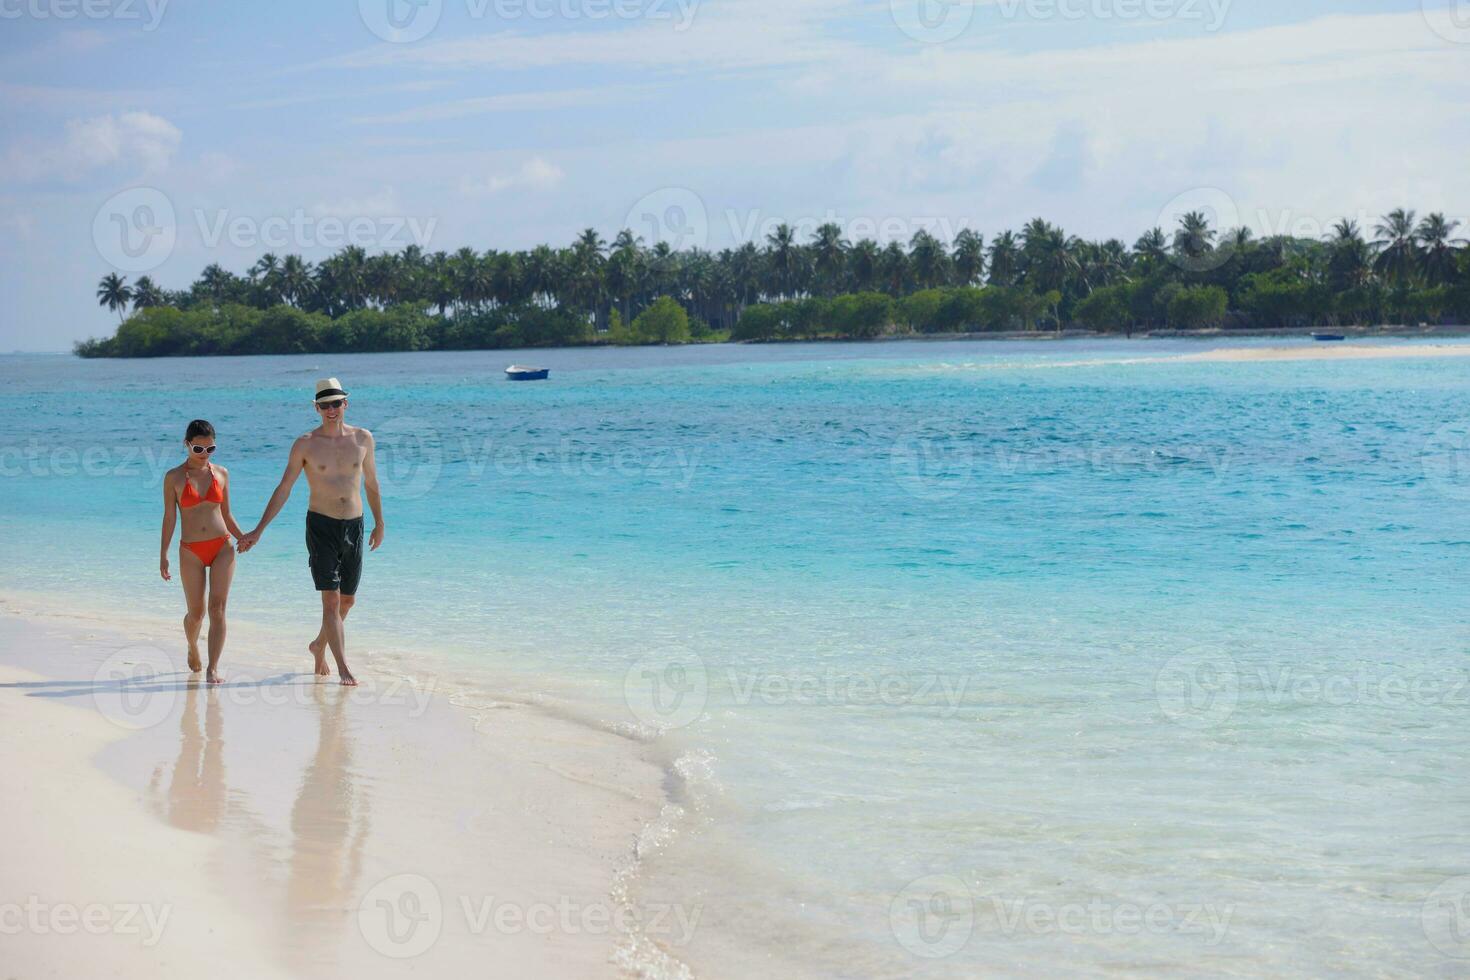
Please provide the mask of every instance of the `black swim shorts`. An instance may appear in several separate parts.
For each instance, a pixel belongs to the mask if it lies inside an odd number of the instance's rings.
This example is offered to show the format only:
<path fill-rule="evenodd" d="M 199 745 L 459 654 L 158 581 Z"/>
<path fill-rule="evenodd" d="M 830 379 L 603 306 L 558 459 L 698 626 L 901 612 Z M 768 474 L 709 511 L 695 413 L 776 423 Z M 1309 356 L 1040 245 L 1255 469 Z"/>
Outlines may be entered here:
<path fill-rule="evenodd" d="M 355 595 L 361 577 L 365 539 L 363 517 L 339 520 L 308 510 L 306 521 L 306 540 L 310 566 L 315 586 L 318 591 L 338 591 L 343 595 Z"/>

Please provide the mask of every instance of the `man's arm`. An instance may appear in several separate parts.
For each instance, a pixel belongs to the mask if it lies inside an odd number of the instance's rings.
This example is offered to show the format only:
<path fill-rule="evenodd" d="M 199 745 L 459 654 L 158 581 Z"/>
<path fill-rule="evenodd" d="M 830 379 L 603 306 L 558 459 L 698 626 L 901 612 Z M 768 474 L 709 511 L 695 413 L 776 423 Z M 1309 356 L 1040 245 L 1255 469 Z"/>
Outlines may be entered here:
<path fill-rule="evenodd" d="M 277 516 L 288 500 L 294 484 L 305 465 L 305 437 L 301 437 L 293 444 L 285 471 L 277 487 L 269 500 L 267 507 L 256 528 L 240 539 L 238 548 L 240 552 L 248 551 L 259 539 L 270 522 Z"/>
<path fill-rule="evenodd" d="M 223 482 L 221 510 L 221 514 L 228 532 L 238 541 L 242 537 L 243 533 L 232 514 L 230 504 L 230 481 L 228 472 L 222 467 L 216 467 L 224 472 L 225 478 Z"/>
<path fill-rule="evenodd" d="M 366 448 L 363 467 L 364 477 L 364 487 L 368 503 L 373 515 L 375 524 L 369 539 L 370 550 L 375 550 L 382 542 L 386 528 L 381 505 L 381 497 L 375 461 L 375 441 L 371 433 L 364 428 L 363 432 L 366 438 Z"/>

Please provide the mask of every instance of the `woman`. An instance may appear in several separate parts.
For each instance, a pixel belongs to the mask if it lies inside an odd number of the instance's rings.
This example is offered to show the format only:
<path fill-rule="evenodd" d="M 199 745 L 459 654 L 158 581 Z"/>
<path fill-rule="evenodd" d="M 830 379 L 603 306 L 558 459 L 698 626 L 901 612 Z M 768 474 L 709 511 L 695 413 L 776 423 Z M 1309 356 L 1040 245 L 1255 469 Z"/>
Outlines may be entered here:
<path fill-rule="evenodd" d="M 188 667 L 194 673 L 201 669 L 198 640 L 206 609 L 206 585 L 209 622 L 207 683 L 218 684 L 222 680 L 217 670 L 226 637 L 225 609 L 236 557 L 228 537 L 241 538 L 242 532 L 230 513 L 228 472 L 210 461 L 216 449 L 214 428 L 208 421 L 195 420 L 188 424 L 184 440 L 188 455 L 184 463 L 165 474 L 160 573 L 165 582 L 171 580 L 168 551 L 177 518 L 182 520 L 179 560 L 181 577 L 188 607 L 183 623 L 188 645 Z"/>

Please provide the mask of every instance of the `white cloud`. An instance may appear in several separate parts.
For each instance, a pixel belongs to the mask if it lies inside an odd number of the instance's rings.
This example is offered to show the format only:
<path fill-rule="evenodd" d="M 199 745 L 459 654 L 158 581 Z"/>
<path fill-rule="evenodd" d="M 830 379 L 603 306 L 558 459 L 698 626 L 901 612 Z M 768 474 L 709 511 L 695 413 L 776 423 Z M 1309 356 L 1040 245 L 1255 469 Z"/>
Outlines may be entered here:
<path fill-rule="evenodd" d="M 70 121 L 65 125 L 65 137 L 55 142 L 33 142 L 11 146 L 5 155 L 4 172 L 10 178 L 26 182 L 47 178 L 76 180 L 103 168 L 124 167 L 132 177 L 146 175 L 162 170 L 168 165 L 181 143 L 182 135 L 179 129 L 162 117 L 146 112 L 134 111 Z"/>
<path fill-rule="evenodd" d="M 542 191 L 554 188 L 564 179 L 564 173 L 559 167 L 538 156 L 529 159 L 516 171 L 506 174 L 493 174 L 480 178 L 465 178 L 461 184 L 461 191 L 468 195 L 494 194 L 514 188 Z"/>

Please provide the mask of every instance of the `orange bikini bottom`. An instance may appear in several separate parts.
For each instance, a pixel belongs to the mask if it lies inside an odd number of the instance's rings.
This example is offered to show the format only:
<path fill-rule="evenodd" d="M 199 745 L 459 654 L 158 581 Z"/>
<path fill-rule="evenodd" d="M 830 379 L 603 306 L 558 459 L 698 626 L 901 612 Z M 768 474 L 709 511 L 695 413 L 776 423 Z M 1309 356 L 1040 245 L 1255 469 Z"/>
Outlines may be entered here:
<path fill-rule="evenodd" d="M 202 564 L 207 567 L 211 565 L 221 550 L 229 541 L 228 536 L 222 536 L 217 538 L 200 541 L 188 542 L 181 542 L 182 546 L 188 549 L 198 557 Z"/>

